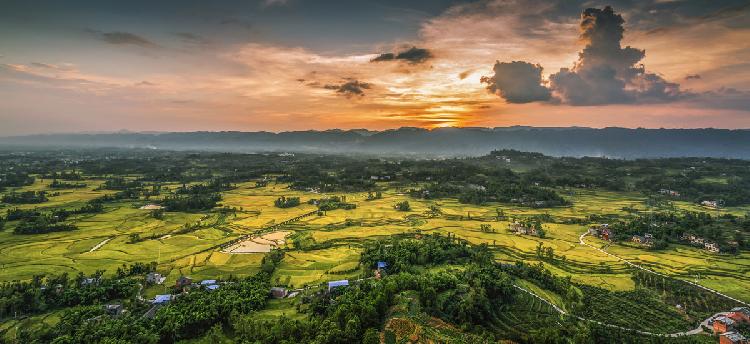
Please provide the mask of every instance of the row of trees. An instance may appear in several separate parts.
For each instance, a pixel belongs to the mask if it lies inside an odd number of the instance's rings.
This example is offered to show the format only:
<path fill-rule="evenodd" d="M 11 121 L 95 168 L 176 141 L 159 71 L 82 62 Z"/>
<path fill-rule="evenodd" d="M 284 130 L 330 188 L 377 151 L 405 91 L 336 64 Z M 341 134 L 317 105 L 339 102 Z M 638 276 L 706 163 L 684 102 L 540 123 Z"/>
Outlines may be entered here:
<path fill-rule="evenodd" d="M 299 205 L 300 205 L 300 198 L 298 197 L 291 197 L 281 196 L 275 200 L 273 205 L 279 208 L 288 208 L 295 207 Z"/>
<path fill-rule="evenodd" d="M 750 249 L 750 242 L 747 238 L 750 233 L 750 220 L 747 216 L 741 217 L 730 214 L 715 216 L 705 212 L 660 212 L 644 213 L 629 219 L 623 220 L 610 224 L 615 240 L 624 241 L 628 240 L 634 235 L 643 235 L 647 233 L 652 235 L 654 242 L 653 249 L 665 248 L 667 244 L 683 242 L 682 238 L 687 235 L 692 235 L 718 243 L 723 252 L 735 253 L 740 249 Z"/>
<path fill-rule="evenodd" d="M 98 271 L 91 275 L 80 274 L 72 278 L 66 273 L 46 276 L 40 275 L 35 276 L 29 281 L 13 281 L 0 284 L 0 320 L 13 316 L 19 316 L 40 313 L 59 308 L 98 304 L 115 299 L 128 299 L 134 297 L 137 290 L 137 281 L 115 277 L 104 277 L 104 271 Z"/>
<path fill-rule="evenodd" d="M 14 191 L 7 194 L 3 195 L 2 202 L 12 204 L 31 204 L 42 203 L 48 201 L 47 194 L 45 191 L 32 191 L 16 192 Z"/>

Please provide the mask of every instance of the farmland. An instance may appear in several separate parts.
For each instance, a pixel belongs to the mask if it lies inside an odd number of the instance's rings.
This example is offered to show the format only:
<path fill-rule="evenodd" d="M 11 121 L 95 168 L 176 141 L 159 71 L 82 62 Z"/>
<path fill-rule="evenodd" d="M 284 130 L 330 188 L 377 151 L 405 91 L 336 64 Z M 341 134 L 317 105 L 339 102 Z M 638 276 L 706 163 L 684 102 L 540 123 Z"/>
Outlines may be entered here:
<path fill-rule="evenodd" d="M 496 263 L 537 265 L 596 297 L 598 303 L 586 313 L 598 320 L 606 320 L 606 310 L 618 307 L 605 301 L 629 303 L 641 291 L 633 277 L 633 269 L 618 259 L 579 243 L 579 237 L 594 223 L 659 211 L 701 211 L 701 206 L 683 199 L 653 205 L 648 195 L 638 191 L 619 191 L 596 187 L 547 186 L 566 200 L 565 206 L 539 207 L 489 200 L 478 204 L 462 202 L 456 197 L 415 197 L 413 191 L 425 187 L 425 181 L 407 182 L 386 179 L 372 182 L 368 190 L 302 188 L 279 171 L 266 171 L 232 181 L 230 186 L 219 191 L 221 200 L 210 208 L 184 211 L 155 206 L 170 197 L 184 197 L 193 186 L 207 185 L 207 180 L 150 182 L 148 173 L 127 173 L 120 175 L 126 183 L 139 181 L 141 190 L 160 190 L 155 194 L 116 198 L 119 191 L 105 187 L 113 174 L 81 173 L 79 182 L 87 187 L 61 189 L 49 187 L 52 180 L 39 173 L 32 174 L 34 181 L 28 185 L 6 187 L 2 194 L 45 191 L 48 201 L 31 204 L 0 203 L 0 215 L 18 209 L 49 213 L 60 209 L 74 212 L 64 221 L 74 225 L 76 230 L 24 235 L 13 232 L 20 220 L 6 220 L 0 235 L 0 282 L 27 281 L 37 276 L 65 273 L 71 276 L 90 275 L 102 270 L 110 277 L 118 268 L 136 263 L 156 262 L 156 269 L 170 285 L 181 276 L 189 276 L 194 280 L 214 279 L 223 280 L 250 277 L 263 270 L 265 253 L 281 249 L 285 255 L 274 267 L 269 283 L 292 289 L 310 287 L 332 280 L 353 279 L 371 275 L 373 267 L 364 265 L 360 257 L 367 243 L 398 237 L 417 237 L 434 234 L 457 238 L 473 246 L 485 245 Z M 692 281 L 749 303 L 750 297 L 750 252 L 741 249 L 737 254 L 713 253 L 684 244 L 673 244 L 664 249 L 651 250 L 626 242 L 611 242 L 591 237 L 586 241 L 614 255 L 677 279 Z M 654 324 L 620 314 L 616 323 L 636 329 L 667 333 L 690 329 L 697 317 L 726 309 L 712 309 L 682 316 L 656 294 L 649 294 L 644 309 L 654 309 Z M 565 301 L 566 296 L 531 279 L 520 278 L 517 283 L 565 309 L 575 307 Z M 419 311 L 397 311 L 385 329 L 408 320 L 409 326 L 441 323 Z M 255 319 L 271 319 L 282 314 L 302 318 L 293 301 L 274 301 Z M 513 222 L 539 218 L 544 235 L 519 235 L 508 230 Z M 709 210 L 714 216 L 745 216 L 750 209 L 747 205 L 735 205 Z M 429 337 L 463 336 L 447 325 L 424 328 Z M 316 211 L 318 201 L 336 198 L 353 207 Z M 496 326 L 512 332 L 524 321 L 512 312 Z M 102 211 L 91 213 L 73 211 L 99 199 L 104 199 Z M 163 285 L 152 285 L 143 289 L 142 296 L 148 299 L 169 289 Z M 533 299 L 521 298 L 522 304 L 545 313 L 550 311 Z M 31 317 L 24 320 L 5 319 L 4 329 L 17 324 L 30 327 Z M 274 204 L 279 199 L 299 199 L 299 206 L 282 207 Z M 398 302 L 407 308 L 416 296 L 403 294 Z M 242 242 L 224 249 L 220 245 L 245 238 Z M 58 313 L 42 314 L 40 319 L 56 319 Z M 398 209 L 394 206 L 407 201 L 409 209 Z M 461 266 L 433 267 L 447 271 Z M 715 182 L 702 176 L 700 183 Z"/>

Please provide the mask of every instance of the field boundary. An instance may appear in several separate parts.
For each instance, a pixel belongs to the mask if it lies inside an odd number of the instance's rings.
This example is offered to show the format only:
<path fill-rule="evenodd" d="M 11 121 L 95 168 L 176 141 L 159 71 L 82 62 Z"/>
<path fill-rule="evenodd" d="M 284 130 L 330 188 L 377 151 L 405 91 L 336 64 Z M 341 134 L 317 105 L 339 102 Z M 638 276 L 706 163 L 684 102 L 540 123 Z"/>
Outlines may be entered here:
<path fill-rule="evenodd" d="M 725 298 L 741 304 L 745 306 L 750 306 L 750 304 L 715 290 L 693 282 L 682 279 L 672 277 L 649 269 L 618 256 L 608 252 L 602 249 L 589 244 L 584 241 L 584 237 L 589 234 L 588 230 L 579 236 L 579 243 L 592 248 L 600 252 L 617 259 L 632 267 L 639 269 L 643 271 L 663 277 L 681 281 L 690 285 L 697 287 Z"/>
<path fill-rule="evenodd" d="M 581 321 L 595 323 L 599 325 L 611 328 L 615 328 L 621 330 L 629 331 L 644 335 L 660 337 L 680 337 L 694 335 L 704 332 L 703 331 L 702 325 L 708 321 L 708 319 L 704 320 L 698 328 L 687 331 L 665 334 L 661 333 L 656 333 L 634 329 L 624 327 L 596 320 L 586 318 L 571 314 L 567 312 L 548 300 L 529 290 L 515 284 L 512 284 L 513 287 L 532 296 L 533 297 L 546 304 L 563 316 L 569 316 L 577 319 Z"/>
<path fill-rule="evenodd" d="M 224 249 L 252 237 L 265 232 L 274 230 L 281 226 L 298 221 L 304 218 L 317 214 L 319 210 L 315 210 L 284 221 L 264 227 L 252 232 L 230 240 L 226 242 L 210 246 L 210 247 L 182 256 L 173 258 L 165 262 L 171 263 L 184 258 L 219 249 Z"/>

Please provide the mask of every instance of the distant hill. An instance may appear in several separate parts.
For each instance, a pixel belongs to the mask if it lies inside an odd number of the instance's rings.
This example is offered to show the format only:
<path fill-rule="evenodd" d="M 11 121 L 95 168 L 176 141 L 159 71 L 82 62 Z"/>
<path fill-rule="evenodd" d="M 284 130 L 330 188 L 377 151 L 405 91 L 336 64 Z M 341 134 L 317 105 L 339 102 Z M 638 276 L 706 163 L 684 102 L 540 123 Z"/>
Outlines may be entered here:
<path fill-rule="evenodd" d="M 750 130 L 702 129 L 642 129 L 608 128 L 600 129 L 573 127 L 564 128 L 516 127 L 491 128 L 449 128 L 429 130 L 408 127 L 385 131 L 351 130 L 299 131 L 275 133 L 269 132 L 183 132 L 149 133 L 51 134 L 8 137 L 0 137 L 0 147 L 6 148 L 33 147 L 67 147 L 71 148 L 90 147 L 110 147 L 245 152 L 359 153 L 440 157 L 445 156 L 467 156 L 482 155 L 497 149 L 512 149 L 542 153 L 554 156 L 603 156 L 621 158 L 684 157 L 703 157 L 750 158 Z"/>

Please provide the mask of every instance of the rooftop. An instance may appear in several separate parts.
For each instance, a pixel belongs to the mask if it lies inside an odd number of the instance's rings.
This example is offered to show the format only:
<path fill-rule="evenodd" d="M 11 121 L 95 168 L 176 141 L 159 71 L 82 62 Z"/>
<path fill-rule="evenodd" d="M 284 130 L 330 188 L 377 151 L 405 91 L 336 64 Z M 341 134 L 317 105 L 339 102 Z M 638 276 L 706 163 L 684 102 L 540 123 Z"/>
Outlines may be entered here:
<path fill-rule="evenodd" d="M 156 303 L 162 303 L 170 301 L 172 299 L 172 295 L 168 294 L 163 294 L 165 295 L 156 295 L 153 302 Z"/>
<path fill-rule="evenodd" d="M 349 281 L 347 280 L 341 280 L 337 281 L 332 281 L 328 282 L 328 286 L 329 288 L 343 286 L 347 286 L 349 285 Z"/>

